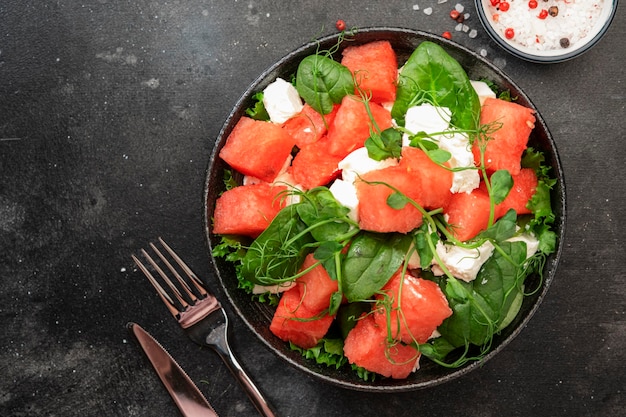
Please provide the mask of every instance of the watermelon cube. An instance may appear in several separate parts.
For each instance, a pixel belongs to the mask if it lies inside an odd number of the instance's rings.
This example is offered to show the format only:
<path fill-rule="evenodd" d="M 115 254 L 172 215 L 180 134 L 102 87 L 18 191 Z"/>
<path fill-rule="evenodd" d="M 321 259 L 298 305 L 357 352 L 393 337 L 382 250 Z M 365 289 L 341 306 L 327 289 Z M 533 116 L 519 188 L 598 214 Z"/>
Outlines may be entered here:
<path fill-rule="evenodd" d="M 387 299 L 391 301 L 391 305 L 386 308 L 382 305 L 376 309 L 374 316 L 377 324 L 381 327 L 386 329 L 389 318 L 391 334 L 392 338 L 399 338 L 405 343 L 409 344 L 415 341 L 419 343 L 425 343 L 441 323 L 453 313 L 446 298 L 440 288 L 435 282 L 404 274 L 399 270 L 381 290 L 386 294 L 377 296 L 379 300 Z"/>
<path fill-rule="evenodd" d="M 396 379 L 404 379 L 417 367 L 420 354 L 415 347 L 401 343 L 388 343 L 387 332 L 384 328 L 378 325 L 372 315 L 365 314 L 359 318 L 355 327 L 349 332 L 344 344 L 344 354 L 350 363 L 384 376 Z"/>
<path fill-rule="evenodd" d="M 418 201 L 424 207 L 428 209 L 436 209 L 444 206 L 451 197 L 451 189 L 453 181 L 453 172 L 432 161 L 425 152 L 418 148 L 406 146 L 402 150 L 402 157 L 399 165 L 407 170 L 407 171 L 416 181 L 420 183 L 421 195 Z"/>
<path fill-rule="evenodd" d="M 328 184 L 339 175 L 340 171 L 338 164 L 343 158 L 328 152 L 329 140 L 325 135 L 321 140 L 303 146 L 295 156 L 289 169 L 296 183 L 300 185 L 306 190 L 319 186 Z"/>
<path fill-rule="evenodd" d="M 302 301 L 302 305 L 308 310 L 315 313 L 321 312 L 329 307 L 331 295 L 338 291 L 338 282 L 330 277 L 325 268 L 320 263 L 304 275 L 300 277 L 296 280 L 297 285 L 300 290 L 300 296 Z M 312 253 L 306 256 L 300 271 L 306 270 L 314 265 L 318 262 L 314 257 Z"/>
<path fill-rule="evenodd" d="M 366 94 L 371 95 L 372 102 L 382 103 L 395 101 L 396 95 L 396 85 L 398 74 L 398 66 L 396 54 L 389 41 L 375 41 L 360 45 L 347 47 L 343 52 L 341 63 L 349 69 L 353 74 L 359 88 Z M 354 94 L 359 94 L 357 89 Z"/>
<path fill-rule="evenodd" d="M 255 238 L 264 231 L 285 204 L 280 195 L 288 189 L 284 186 L 273 186 L 267 183 L 259 183 L 239 186 L 226 191 L 216 200 L 213 216 L 213 234 L 232 234 L 249 236 Z"/>
<path fill-rule="evenodd" d="M 415 181 L 413 177 L 404 167 L 396 166 L 392 166 L 381 169 L 367 172 L 357 179 L 355 183 L 359 203 L 357 209 L 360 229 L 384 233 L 391 232 L 407 233 L 423 224 L 422 215 L 418 208 L 408 202 L 401 208 L 391 207 L 388 203 L 388 199 L 395 191 L 388 187 L 387 184 L 397 189 L 410 198 L 419 200 L 422 194 L 420 183 Z"/>
<path fill-rule="evenodd" d="M 512 175 L 520 173 L 522 155 L 527 146 L 529 137 L 536 121 L 533 110 L 519 104 L 495 98 L 486 98 L 481 108 L 480 125 L 490 125 L 491 131 L 487 135 L 486 139 L 479 138 L 474 142 L 472 150 L 476 165 L 480 167 L 480 148 L 485 147 L 484 162 L 487 170 L 494 171 L 501 169 L 509 170 Z"/>
<path fill-rule="evenodd" d="M 301 112 L 284 122 L 282 126 L 294 139 L 297 147 L 301 148 L 306 145 L 317 142 L 326 134 L 328 127 L 332 122 L 339 106 L 335 104 L 333 112 L 323 116 L 313 109 L 310 105 L 305 103 Z"/>
<path fill-rule="evenodd" d="M 470 193 L 456 193 L 452 195 L 448 203 L 444 208 L 444 212 L 448 217 L 447 221 L 450 226 L 452 235 L 461 241 L 465 241 L 471 239 L 488 227 L 490 214 L 490 199 L 488 194 L 485 189 L 479 187 L 475 189 Z"/>
<path fill-rule="evenodd" d="M 324 337 L 331 325 L 333 320 L 333 316 L 312 311 L 302 304 L 300 289 L 296 286 L 284 292 L 282 295 L 270 325 L 270 331 L 279 338 L 284 341 L 291 342 L 304 349 L 308 349 L 314 347 Z"/>
<path fill-rule="evenodd" d="M 283 169 L 296 142 L 291 135 L 279 125 L 266 121 L 256 120 L 243 116 L 238 122 L 228 137 L 224 146 L 220 151 L 219 156 L 234 169 L 243 174 L 255 177 L 263 181 L 272 182 Z"/>
<path fill-rule="evenodd" d="M 533 196 L 536 190 L 538 184 L 538 180 L 535 171 L 530 168 L 522 168 L 518 175 L 512 175 L 513 182 L 513 186 L 504 201 L 496 205 L 495 210 L 495 215 L 496 219 L 504 216 L 509 209 L 514 209 L 518 215 L 527 214 L 531 213 L 531 211 L 527 206 L 530 200 Z"/>
<path fill-rule="evenodd" d="M 330 141 L 328 151 L 332 154 L 342 158 L 346 156 L 355 149 L 363 147 L 372 130 L 377 130 L 380 132 L 392 126 L 392 121 L 390 112 L 377 103 L 370 102 L 368 105 L 372 114 L 373 120 L 371 120 L 363 100 L 358 96 L 348 95 L 343 98 L 333 122 L 328 131 L 328 136 Z"/>

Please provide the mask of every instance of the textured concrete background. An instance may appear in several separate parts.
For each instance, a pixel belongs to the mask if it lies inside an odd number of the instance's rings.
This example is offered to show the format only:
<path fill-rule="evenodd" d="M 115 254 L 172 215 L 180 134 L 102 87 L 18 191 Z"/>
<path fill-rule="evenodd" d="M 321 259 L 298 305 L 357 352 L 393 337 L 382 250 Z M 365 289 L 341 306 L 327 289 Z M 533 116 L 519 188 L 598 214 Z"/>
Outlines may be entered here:
<path fill-rule="evenodd" d="M 607 36 L 590 52 L 572 61 L 555 65 L 535 65 L 509 56 L 490 41 L 476 17 L 473 1 L 459 0 L 471 15 L 466 24 L 479 31 L 476 39 L 457 31 L 448 15 L 456 1 L 306 1 L 4 0 L 0 3 L 0 316 L 0 416 L 139 416 L 176 415 L 177 411 L 125 328 L 126 321 L 135 320 L 166 345 L 198 383 L 221 416 L 253 416 L 256 412 L 215 354 L 189 343 L 133 264 L 129 256 L 158 236 L 164 236 L 221 295 L 216 278 L 211 276 L 202 223 L 202 189 L 210 151 L 229 109 L 258 74 L 286 53 L 321 34 L 333 33 L 338 17 L 351 26 L 398 26 L 434 32 L 452 31 L 454 41 L 481 52 L 516 81 L 540 110 L 556 140 L 565 172 L 569 206 L 567 243 L 555 281 L 537 314 L 517 339 L 484 367 L 454 382 L 425 391 L 388 395 L 373 395 L 341 390 L 305 376 L 277 359 L 235 318 L 234 350 L 282 416 L 340 415 L 519 416 L 537 415 L 624 416 L 624 345 L 626 338 L 623 226 L 626 220 L 623 178 L 625 89 L 623 68 L 626 18 L 621 7 Z"/>

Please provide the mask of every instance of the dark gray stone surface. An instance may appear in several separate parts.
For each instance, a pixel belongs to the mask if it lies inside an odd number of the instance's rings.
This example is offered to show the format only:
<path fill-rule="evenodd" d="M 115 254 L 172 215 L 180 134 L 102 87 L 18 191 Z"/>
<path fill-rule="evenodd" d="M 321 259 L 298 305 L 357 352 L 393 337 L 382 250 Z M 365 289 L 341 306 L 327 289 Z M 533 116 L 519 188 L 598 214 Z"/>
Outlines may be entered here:
<path fill-rule="evenodd" d="M 211 276 L 202 223 L 202 194 L 205 171 L 213 142 L 230 108 L 253 79 L 281 56 L 317 36 L 333 32 L 338 17 L 351 26 L 401 26 L 438 33 L 450 30 L 455 40 L 473 50 L 487 50 L 487 58 L 500 67 L 522 87 L 542 113 L 557 143 L 565 172 L 569 203 L 567 240 L 560 268 L 546 300 L 521 336 L 484 367 L 456 381 L 429 390 L 400 394 L 374 395 L 342 390 L 307 377 L 279 361 L 235 317 L 233 342 L 243 364 L 266 393 L 281 416 L 339 415 L 606 416 L 625 416 L 624 373 L 626 333 L 623 226 L 626 221 L 623 162 L 625 158 L 624 12 L 620 9 L 608 34 L 595 48 L 575 60 L 555 65 L 530 64 L 506 54 L 490 41 L 476 18 L 473 1 L 459 0 L 472 16 L 466 23 L 479 31 L 476 39 L 455 30 L 448 13 L 457 1 L 440 4 L 434 0 L 396 1 L 223 1 L 5 0 L 0 3 L 0 321 L 0 416 L 140 416 L 177 415 L 176 409 L 124 326 L 133 319 L 155 335 L 179 360 L 222 416 L 254 416 L 255 411 L 217 356 L 188 342 L 132 262 L 129 255 L 159 236 L 164 236 L 221 295 L 216 279 Z M 422 12 L 432 6 L 432 16 Z"/>

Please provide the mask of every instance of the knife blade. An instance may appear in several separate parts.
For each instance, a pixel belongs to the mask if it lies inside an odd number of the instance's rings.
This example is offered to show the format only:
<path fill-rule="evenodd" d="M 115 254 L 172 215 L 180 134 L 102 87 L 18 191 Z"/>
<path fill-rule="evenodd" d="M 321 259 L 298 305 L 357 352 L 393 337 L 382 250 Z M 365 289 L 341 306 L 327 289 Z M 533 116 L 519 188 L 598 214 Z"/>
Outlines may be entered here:
<path fill-rule="evenodd" d="M 146 331 L 136 323 L 130 322 L 126 325 L 130 332 L 136 339 L 154 368 L 161 381 L 178 407 L 183 416 L 188 417 L 218 417 L 218 415 L 201 392 L 185 372 L 165 349 Z"/>

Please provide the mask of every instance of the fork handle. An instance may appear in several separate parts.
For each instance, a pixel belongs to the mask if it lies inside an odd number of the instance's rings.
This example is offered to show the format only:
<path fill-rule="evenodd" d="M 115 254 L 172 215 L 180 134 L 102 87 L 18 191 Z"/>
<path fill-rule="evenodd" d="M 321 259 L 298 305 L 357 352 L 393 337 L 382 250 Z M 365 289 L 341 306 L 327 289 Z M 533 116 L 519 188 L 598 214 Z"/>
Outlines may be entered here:
<path fill-rule="evenodd" d="M 262 416 L 269 417 L 275 417 L 276 415 L 261 392 L 239 363 L 229 346 L 227 340 L 223 339 L 220 342 L 213 346 L 224 362 L 243 388 L 255 407 Z"/>

